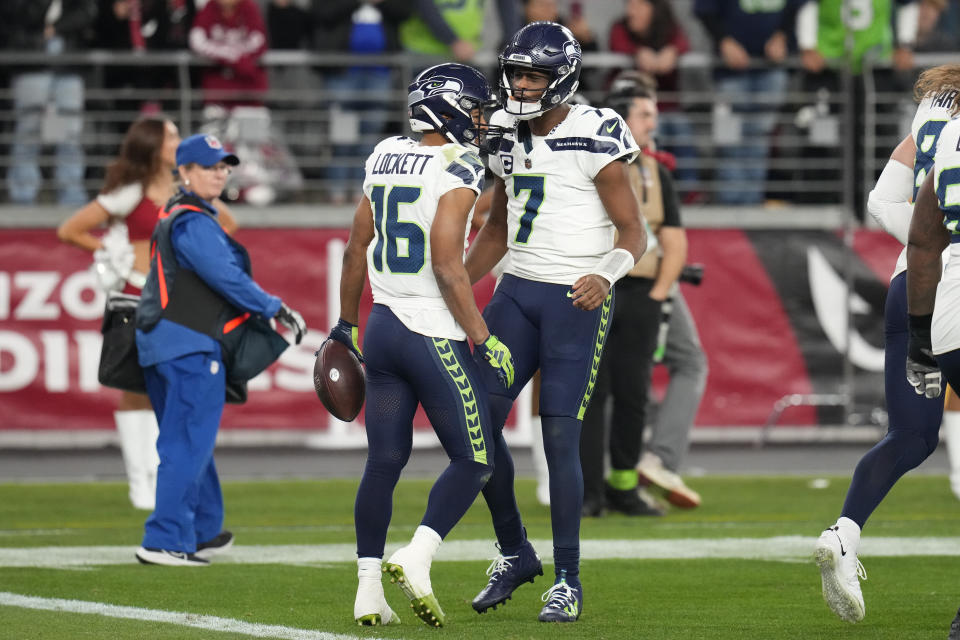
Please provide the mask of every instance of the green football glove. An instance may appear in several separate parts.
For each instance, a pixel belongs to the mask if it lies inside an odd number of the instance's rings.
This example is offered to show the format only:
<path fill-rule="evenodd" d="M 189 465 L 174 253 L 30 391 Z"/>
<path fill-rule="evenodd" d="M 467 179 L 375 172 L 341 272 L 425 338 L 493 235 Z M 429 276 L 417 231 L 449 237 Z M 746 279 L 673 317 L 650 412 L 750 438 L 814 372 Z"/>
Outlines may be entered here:
<path fill-rule="evenodd" d="M 498 378 L 505 388 L 509 388 L 513 384 L 515 375 L 514 366 L 511 353 L 509 349 L 506 345 L 499 341 L 497 337 L 491 334 L 484 343 L 475 345 L 475 350 L 481 354 L 491 366 L 495 368 Z"/>

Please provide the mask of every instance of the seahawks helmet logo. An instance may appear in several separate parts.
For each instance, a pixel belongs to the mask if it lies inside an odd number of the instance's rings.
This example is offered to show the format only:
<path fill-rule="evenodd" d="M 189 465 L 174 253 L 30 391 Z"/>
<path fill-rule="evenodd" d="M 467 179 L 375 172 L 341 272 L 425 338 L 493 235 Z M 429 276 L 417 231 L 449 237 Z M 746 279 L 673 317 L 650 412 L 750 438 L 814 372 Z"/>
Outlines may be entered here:
<path fill-rule="evenodd" d="M 575 40 L 569 40 L 564 45 L 564 55 L 569 63 L 573 64 L 582 60 L 581 47 Z"/>
<path fill-rule="evenodd" d="M 444 93 L 455 93 L 459 94 L 463 89 L 463 83 L 458 79 L 445 76 L 435 76 L 420 82 L 409 94 L 409 99 L 408 104 L 412 105 L 426 98 Z"/>

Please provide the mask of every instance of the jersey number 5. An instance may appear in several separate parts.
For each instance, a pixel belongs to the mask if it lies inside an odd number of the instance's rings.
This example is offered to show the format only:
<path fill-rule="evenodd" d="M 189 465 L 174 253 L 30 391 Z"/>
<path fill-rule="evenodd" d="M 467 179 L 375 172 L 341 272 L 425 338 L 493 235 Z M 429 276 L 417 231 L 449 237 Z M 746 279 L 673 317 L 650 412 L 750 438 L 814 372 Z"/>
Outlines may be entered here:
<path fill-rule="evenodd" d="M 379 272 L 383 272 L 383 258 L 385 249 L 387 266 L 391 273 L 410 274 L 418 273 L 424 267 L 426 235 L 418 223 L 399 221 L 399 208 L 401 204 L 414 204 L 421 196 L 421 188 L 413 186 L 395 186 L 385 195 L 385 185 L 377 185 L 372 188 L 371 197 L 377 234 L 377 240 L 372 256 L 374 268 Z"/>
<path fill-rule="evenodd" d="M 545 178 L 541 175 L 515 175 L 513 177 L 513 189 L 515 197 L 519 197 L 521 192 L 528 190 L 529 194 L 524 206 L 524 212 L 520 219 L 519 229 L 516 234 L 515 242 L 521 244 L 527 243 L 533 227 L 533 221 L 537 216 L 544 199 L 544 186 Z"/>

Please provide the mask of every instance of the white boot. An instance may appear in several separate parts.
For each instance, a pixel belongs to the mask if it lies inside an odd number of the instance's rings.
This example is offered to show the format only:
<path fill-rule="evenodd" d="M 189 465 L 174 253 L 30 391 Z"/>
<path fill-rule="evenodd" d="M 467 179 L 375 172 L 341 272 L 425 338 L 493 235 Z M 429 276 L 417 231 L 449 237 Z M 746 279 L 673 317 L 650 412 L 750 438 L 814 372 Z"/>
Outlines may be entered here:
<path fill-rule="evenodd" d="M 160 459 L 157 449 L 157 440 L 159 436 L 159 429 L 156 414 L 151 410 L 139 411 L 141 422 L 143 438 L 142 443 L 142 453 L 147 469 L 147 477 L 149 485 L 149 493 L 155 498 L 156 492 L 158 468 L 160 463 Z"/>
<path fill-rule="evenodd" d="M 358 558 L 358 588 L 355 600 L 354 615 L 357 624 L 363 626 L 373 626 L 399 623 L 400 620 L 387 603 L 385 599 L 382 582 L 381 558 Z"/>
<path fill-rule="evenodd" d="M 853 623 L 859 622 L 865 616 L 865 606 L 860 584 L 860 579 L 866 580 L 866 573 L 857 556 L 860 539 L 860 527 L 849 518 L 841 517 L 834 526 L 827 528 L 818 539 L 815 546 L 814 557 L 821 571 L 823 597 L 828 606 L 843 620 Z"/>
<path fill-rule="evenodd" d="M 427 625 L 433 627 L 443 627 L 445 620 L 445 615 L 432 591 L 430 572 L 433 558 L 439 547 L 442 540 L 437 532 L 427 526 L 419 525 L 410 543 L 394 552 L 385 564 L 384 571 L 391 575 L 391 581 L 398 585 L 410 601 L 411 607 L 419 618 Z"/>
<path fill-rule="evenodd" d="M 156 455 L 155 444 L 153 450 L 153 457 L 147 458 L 145 442 L 151 436 L 146 431 L 144 413 L 153 415 L 152 411 L 137 410 L 133 411 L 114 411 L 115 421 L 120 440 L 121 448 L 129 485 L 129 496 L 134 508 L 153 511 L 155 504 L 155 487 L 156 467 L 153 461 Z M 150 482 L 151 470 L 154 480 Z"/>
<path fill-rule="evenodd" d="M 956 496 L 960 499 L 960 412 L 954 411 L 945 411 L 943 415 L 942 425 L 946 439 L 947 451 L 950 468 L 949 478 L 951 489 Z"/>

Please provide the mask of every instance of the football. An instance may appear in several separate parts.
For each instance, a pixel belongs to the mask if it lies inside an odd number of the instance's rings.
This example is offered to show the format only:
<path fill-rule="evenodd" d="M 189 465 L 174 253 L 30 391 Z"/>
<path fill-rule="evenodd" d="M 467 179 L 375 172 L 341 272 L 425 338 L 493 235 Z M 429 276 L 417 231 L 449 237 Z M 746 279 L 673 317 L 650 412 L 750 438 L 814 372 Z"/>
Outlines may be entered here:
<path fill-rule="evenodd" d="M 365 395 L 365 381 L 363 368 L 354 353 L 342 343 L 328 338 L 317 353 L 313 375 L 315 390 L 324 407 L 334 416 L 340 420 L 348 422 L 355 419 L 363 406 Z"/>

